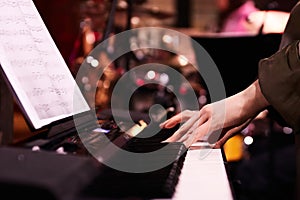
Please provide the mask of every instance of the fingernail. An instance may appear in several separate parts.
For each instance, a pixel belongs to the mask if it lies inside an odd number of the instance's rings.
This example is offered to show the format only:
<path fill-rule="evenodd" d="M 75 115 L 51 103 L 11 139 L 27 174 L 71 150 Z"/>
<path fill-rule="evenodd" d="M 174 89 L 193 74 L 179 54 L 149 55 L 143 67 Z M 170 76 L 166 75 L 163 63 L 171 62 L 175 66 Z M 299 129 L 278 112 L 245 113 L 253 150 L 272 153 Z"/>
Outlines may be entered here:
<path fill-rule="evenodd" d="M 167 122 L 163 122 L 160 124 L 160 128 L 161 127 L 165 128 L 168 123 Z"/>

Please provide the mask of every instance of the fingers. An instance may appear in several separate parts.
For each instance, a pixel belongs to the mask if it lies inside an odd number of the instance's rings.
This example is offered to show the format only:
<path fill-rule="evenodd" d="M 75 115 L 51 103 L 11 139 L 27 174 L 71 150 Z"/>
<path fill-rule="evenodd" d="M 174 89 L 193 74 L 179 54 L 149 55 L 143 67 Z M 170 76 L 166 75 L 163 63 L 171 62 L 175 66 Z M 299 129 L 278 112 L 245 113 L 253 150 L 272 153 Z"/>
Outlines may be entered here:
<path fill-rule="evenodd" d="M 191 118 L 180 127 L 173 135 L 166 140 L 164 141 L 167 142 L 175 142 L 179 140 L 179 139 L 185 135 L 189 135 L 189 134 L 192 130 L 191 128 L 197 119 L 194 118 L 196 117 L 193 117 Z"/>
<path fill-rule="evenodd" d="M 164 122 L 160 124 L 160 128 L 173 128 L 174 126 L 182 121 L 181 116 L 181 114 L 179 114 L 173 117 L 168 120 L 167 120 Z"/>
<path fill-rule="evenodd" d="M 197 112 L 195 111 L 186 110 L 176 115 L 171 118 L 160 124 L 160 128 L 171 128 L 178 124 L 179 123 L 186 121 L 192 116 L 193 116 L 193 113 Z"/>
<path fill-rule="evenodd" d="M 183 137 L 179 140 L 179 142 L 183 142 L 185 145 L 185 146 L 189 147 L 197 141 L 200 140 L 202 140 L 208 132 L 209 124 L 207 121 L 205 123 L 201 124 L 202 125 L 198 127 L 193 130 L 192 133 L 188 134 L 186 134 L 187 138 Z"/>
<path fill-rule="evenodd" d="M 190 140 L 190 142 L 191 144 L 197 141 L 206 141 L 209 136 L 210 132 L 211 132 L 210 127 L 211 129 L 211 121 L 208 119 L 204 121 L 201 120 L 199 123 L 201 123 L 200 125 L 195 128 L 194 129 L 193 133 L 191 134 L 191 138 L 193 138 L 193 140 Z"/>
<path fill-rule="evenodd" d="M 226 132 L 226 134 L 220 139 L 215 143 L 214 148 L 221 148 L 229 138 L 233 137 L 234 135 L 245 128 L 252 120 L 253 119 L 249 119 L 244 122 L 244 123 L 239 126 L 232 128 Z"/>
<path fill-rule="evenodd" d="M 175 142 L 175 141 L 179 142 L 183 142 L 187 140 L 193 140 L 193 139 L 197 133 L 198 127 L 199 125 L 201 128 L 202 124 L 206 121 L 206 115 L 199 116 L 198 114 L 194 114 L 191 118 L 182 125 L 173 135 L 163 142 Z"/>

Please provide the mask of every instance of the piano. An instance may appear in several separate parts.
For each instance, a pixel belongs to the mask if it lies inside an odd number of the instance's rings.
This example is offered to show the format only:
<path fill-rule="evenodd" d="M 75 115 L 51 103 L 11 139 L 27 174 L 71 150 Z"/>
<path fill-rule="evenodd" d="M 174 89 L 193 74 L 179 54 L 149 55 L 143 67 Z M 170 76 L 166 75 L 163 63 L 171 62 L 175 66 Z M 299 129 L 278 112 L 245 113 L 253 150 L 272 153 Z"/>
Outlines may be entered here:
<path fill-rule="evenodd" d="M 40 146 L 43 150 L 37 152 L 33 151 L 35 143 L 42 139 L 29 141 L 19 149 L 7 150 L 0 148 L 0 155 L 6 155 L 11 154 L 11 157 L 16 157 L 19 159 L 13 161 L 0 159 L 0 163 L 5 169 L 10 168 L 10 173 L 15 172 L 10 181 L 2 182 L 7 179 L 5 170 L 0 172 L 0 186 L 7 189 L 2 193 L 14 197 L 25 196 L 32 199 L 37 199 L 42 198 L 52 200 L 100 200 L 104 199 L 111 200 L 140 200 L 144 199 L 155 200 L 190 200 L 202 198 L 210 200 L 217 200 L 221 199 L 230 200 L 234 200 L 234 191 L 232 190 L 230 178 L 227 173 L 226 164 L 226 158 L 222 149 L 212 149 L 210 145 L 206 142 L 199 142 L 194 144 L 188 149 L 181 143 L 160 143 L 176 130 L 176 128 L 164 130 L 150 138 L 128 138 L 122 131 L 118 131 L 118 128 L 112 129 L 109 137 L 113 142 L 126 150 L 141 153 L 149 152 L 159 150 L 163 147 L 167 146 L 166 150 L 147 160 L 136 160 L 135 165 L 149 165 L 159 163 L 158 169 L 140 173 L 133 173 L 119 170 L 98 162 L 86 150 L 80 143 L 80 138 L 71 134 L 63 140 L 51 141 L 44 146 Z M 108 135 L 99 135 L 95 140 L 95 135 L 91 135 L 91 139 L 96 143 Z M 22 169 L 19 168 L 21 155 L 24 157 L 26 167 Z M 162 159 L 173 159 L 171 163 L 160 166 Z M 53 180 L 45 185 L 44 181 L 51 173 Z M 65 153 L 54 151 L 61 147 L 65 147 Z M 19 194 L 12 192 L 18 187 Z M 46 186 L 43 190 L 36 185 Z M 49 167 L 51 165 L 59 167 L 57 169 Z M 65 173 L 60 170 L 64 168 L 67 169 Z M 118 157 L 118 152 L 111 156 Z M 26 172 L 18 178 L 17 174 L 22 174 Z M 55 177 L 58 173 L 62 177 Z M 9 186 L 13 180 L 13 187 Z M 50 174 L 43 174 L 43 171 Z M 60 188 L 63 188 L 63 194 Z M 75 148 L 73 144 L 77 144 Z M 88 163 L 86 159 L 90 159 Z"/>
<path fill-rule="evenodd" d="M 133 196 L 121 197 L 121 199 L 138 199 L 167 200 L 183 200 L 187 199 L 192 200 L 204 199 L 211 200 L 218 200 L 222 199 L 227 200 L 234 200 L 234 196 L 224 162 L 222 153 L 220 149 L 191 149 L 187 151 L 181 171 L 178 178 L 178 182 L 175 186 L 174 193 L 169 196 L 164 194 L 160 196 L 159 193 L 157 195 L 157 190 L 153 190 L 153 186 L 150 185 L 141 191 L 136 191 L 133 193 L 142 193 L 146 189 L 146 196 Z M 134 184 L 129 187 L 133 190 L 138 187 Z M 115 193 L 119 193 L 118 186 L 116 187 Z M 94 195 L 92 199 L 98 199 Z M 110 198 L 118 199 L 116 196 Z M 83 200 L 86 198 L 85 197 L 79 198 Z M 116 181 L 116 185 L 118 184 Z M 108 198 L 107 196 L 104 198 Z M 149 196 L 147 195 L 152 194 Z"/>
<path fill-rule="evenodd" d="M 226 200 L 234 200 L 234 194 L 231 187 L 231 183 L 227 173 L 223 155 L 221 149 L 210 149 L 200 148 L 192 149 L 194 148 L 187 150 L 187 153 L 179 180 L 174 194 L 172 198 L 174 200 L 179 200 L 186 199 L 195 200 L 200 198 L 210 200 L 217 200 L 221 199 Z"/>
<path fill-rule="evenodd" d="M 134 138 L 124 145 L 127 150 L 140 153 L 158 150 L 164 146 L 168 146 L 167 151 L 162 151 L 154 157 L 150 158 L 150 162 L 137 160 L 135 164 L 139 165 L 152 164 L 152 162 L 159 162 L 168 157 L 175 159 L 169 165 L 163 166 L 156 170 L 143 173 L 128 173 L 105 167 L 97 178 L 81 192 L 80 200 L 89 199 L 100 199 L 104 198 L 113 199 L 150 199 L 154 200 L 165 199 L 174 200 L 197 199 L 201 198 L 215 200 L 223 199 L 228 200 L 234 200 L 234 191 L 232 190 L 230 178 L 228 175 L 226 167 L 226 158 L 222 149 L 213 149 L 208 142 L 197 142 L 187 149 L 182 143 L 174 143 L 164 144 L 160 142 L 174 132 L 176 128 L 169 130 L 162 130 L 156 135 L 150 138 Z"/>
<path fill-rule="evenodd" d="M 73 123 L 73 112 L 68 112 L 66 116 L 52 119 L 45 111 L 54 107 L 44 103 L 51 97 L 63 95 L 60 91 L 68 93 L 73 86 L 73 80 L 69 71 L 44 25 L 34 6 L 30 0 L 19 0 L 17 4 L 4 3 L 8 10 L 0 6 L 4 19 L 13 19 L 17 20 L 11 27 L 21 31 L 2 31 L 8 33 L 13 33 L 22 35 L 0 35 L 2 40 L 10 51 L 1 51 L 1 66 L 4 76 L 27 117 L 34 129 L 39 131 L 38 137 L 33 137 L 21 145 L 22 148 L 0 148 L 1 159 L 0 164 L 3 168 L 0 172 L 0 188 L 4 188 L 0 195 L 21 197 L 31 199 L 68 200 L 135 199 L 170 199 L 181 200 L 202 198 L 216 200 L 223 199 L 230 200 L 234 199 L 229 176 L 227 175 L 225 159 L 221 149 L 211 149 L 208 144 L 198 143 L 188 149 L 181 143 L 159 143 L 165 138 L 173 134 L 174 130 L 165 130 L 153 137 L 154 141 L 132 138 L 129 141 L 127 135 L 113 128 L 108 130 L 108 134 L 98 130 L 105 130 L 102 124 L 98 124 L 87 116 L 82 116 L 82 121 L 79 125 L 85 131 L 89 126 L 95 134 L 90 134 L 88 139 L 99 141 L 104 138 L 109 138 L 127 150 L 135 152 L 149 152 L 167 147 L 162 153 L 152 157 L 146 167 L 153 166 L 167 158 L 173 161 L 160 168 L 141 173 L 135 173 L 123 171 L 109 167 L 100 162 L 94 167 L 91 163 L 94 158 L 85 150 L 76 134 L 77 130 Z M 57 90 L 51 90 L 51 94 L 40 90 L 32 90 L 32 86 L 41 85 L 41 78 L 49 78 L 40 74 L 48 74 L 48 71 L 35 71 L 40 70 L 50 70 L 54 75 L 51 81 L 60 86 L 71 86 Z M 35 55 L 28 53 L 24 55 L 25 47 L 30 52 L 39 52 L 50 65 L 43 61 L 35 61 Z M 34 19 L 39 31 L 27 23 L 21 23 L 17 21 L 26 18 Z M 11 47 L 19 47 L 20 45 L 12 42 L 19 41 L 35 42 L 37 46 L 25 44 L 18 49 L 10 50 Z M 23 81 L 26 77 L 27 83 L 37 80 L 37 84 L 25 85 L 30 92 L 24 92 Z M 29 32 L 43 33 L 41 37 L 33 38 L 31 34 L 23 34 Z M 68 102 L 67 98 L 58 105 L 73 106 L 73 102 Z M 134 163 L 138 166 L 145 164 L 143 158 Z M 17 73 L 12 69 L 17 67 L 23 69 L 23 73 Z M 33 101 L 23 98 L 25 94 L 31 94 Z M 30 11 L 30 15 L 23 16 L 21 10 Z M 204 41 L 208 42 L 208 39 L 202 40 L 198 37 L 198 42 L 204 46 Z M 39 46 L 42 40 L 43 51 L 33 48 Z M 63 85 L 60 81 L 60 77 L 67 77 Z M 20 58 L 27 61 L 21 64 L 21 60 L 9 60 Z M 21 17 L 17 17 L 9 15 L 16 12 Z M 36 116 L 36 109 L 37 107 L 41 116 Z M 6 22 L 2 21 L 3 27 L 7 27 Z M 44 95 L 41 102 L 38 95 Z M 212 52 L 220 41 L 216 42 Z M 15 53 L 19 53 L 21 55 L 16 58 Z M 32 60 L 26 60 L 30 54 Z M 64 112 L 65 107 L 58 107 Z M 45 127 L 47 132 L 41 133 Z M 78 98 L 83 99 L 79 92 Z M 118 156 L 118 152 L 113 153 L 117 153 L 111 157 Z M 61 112 L 54 113 L 60 116 Z M 220 51 L 226 53 L 231 51 Z M 33 76 L 22 76 L 26 74 Z M 15 9 L 19 7 L 23 9 Z M 19 91 L 23 92 L 19 95 Z"/>

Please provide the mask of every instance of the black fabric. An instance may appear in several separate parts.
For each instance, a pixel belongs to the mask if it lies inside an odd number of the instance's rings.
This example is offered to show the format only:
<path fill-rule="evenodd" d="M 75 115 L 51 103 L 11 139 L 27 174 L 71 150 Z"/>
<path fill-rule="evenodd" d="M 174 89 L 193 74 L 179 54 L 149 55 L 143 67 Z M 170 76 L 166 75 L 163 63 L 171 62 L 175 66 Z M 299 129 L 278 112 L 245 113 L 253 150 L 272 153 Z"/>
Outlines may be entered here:
<path fill-rule="evenodd" d="M 0 148 L 0 164 L 1 168 L 0 173 L 0 183 L 1 193 L 0 199 L 4 199 L 8 197 L 11 199 L 52 200 L 73 200 L 80 191 L 98 175 L 98 163 L 90 158 L 78 156 L 57 154 L 56 152 L 51 152 L 41 151 L 35 152 L 28 149 L 12 147 L 3 147 Z"/>
<path fill-rule="evenodd" d="M 272 151 L 267 151 L 254 156 L 252 158 L 243 160 L 237 167 L 235 177 L 239 181 L 235 188 L 238 197 L 237 200 L 285 200 L 283 199 L 291 200 L 295 200 L 295 192 L 299 192 L 295 187 L 295 177 L 296 173 L 295 168 L 295 164 L 296 153 L 294 145 L 287 145 L 287 146 L 280 148 L 273 149 Z"/>

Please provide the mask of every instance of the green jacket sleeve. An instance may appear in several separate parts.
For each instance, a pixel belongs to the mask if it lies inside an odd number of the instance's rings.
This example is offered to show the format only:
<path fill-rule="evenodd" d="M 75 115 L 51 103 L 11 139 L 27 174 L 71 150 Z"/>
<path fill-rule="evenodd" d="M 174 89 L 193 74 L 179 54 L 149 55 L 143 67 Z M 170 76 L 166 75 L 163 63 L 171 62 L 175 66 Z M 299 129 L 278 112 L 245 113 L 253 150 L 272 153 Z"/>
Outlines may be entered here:
<path fill-rule="evenodd" d="M 260 85 L 262 92 L 271 105 L 294 130 L 299 134 L 300 128 L 300 62 L 298 50 L 298 46 L 299 40 L 294 40 L 294 41 L 280 50 L 269 58 L 263 59 L 259 62 L 259 68 L 258 75 Z"/>

